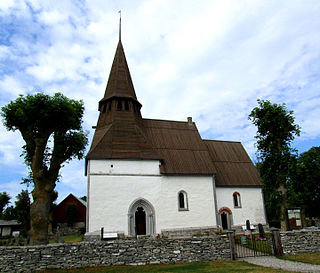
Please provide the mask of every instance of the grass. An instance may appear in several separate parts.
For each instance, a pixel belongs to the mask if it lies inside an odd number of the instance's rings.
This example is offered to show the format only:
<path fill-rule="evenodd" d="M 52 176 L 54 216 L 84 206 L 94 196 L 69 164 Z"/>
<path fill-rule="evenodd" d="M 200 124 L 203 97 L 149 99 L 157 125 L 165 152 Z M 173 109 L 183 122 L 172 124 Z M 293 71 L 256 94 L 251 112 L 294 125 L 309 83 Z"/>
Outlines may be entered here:
<path fill-rule="evenodd" d="M 265 240 L 260 240 L 260 238 L 258 238 L 257 234 L 252 234 L 252 238 L 249 236 L 247 236 L 247 245 L 243 245 L 241 242 L 241 236 L 246 236 L 244 235 L 236 235 L 235 240 L 236 244 L 239 244 L 250 249 L 266 253 L 271 254 L 272 254 L 272 248 L 270 240 L 270 234 L 267 233 L 266 236 Z"/>
<path fill-rule="evenodd" d="M 60 243 L 62 238 L 63 239 L 65 243 L 79 242 L 83 241 L 83 235 L 73 235 L 75 234 L 71 235 L 60 236 L 59 241 Z M 17 246 L 19 241 L 19 238 L 8 237 L 8 238 L 1 238 L 0 241 L 0 246 L 6 246 L 6 243 L 8 239 L 10 239 L 10 246 Z M 55 243 L 55 241 L 54 236 L 51 236 L 49 240 L 49 244 L 51 244 Z M 23 238 L 22 240 L 24 246 L 26 243 L 26 238 Z"/>
<path fill-rule="evenodd" d="M 316 252 L 318 253 L 305 253 L 293 255 L 288 255 L 280 257 L 282 259 L 299 262 L 307 263 L 316 265 L 320 265 L 320 252 Z"/>
<path fill-rule="evenodd" d="M 79 242 L 83 241 L 83 235 L 80 235 L 72 234 L 70 235 L 60 236 L 59 241 L 60 243 L 62 238 L 63 240 L 64 238 L 64 242 L 67 243 L 75 242 Z M 49 240 L 49 244 L 55 243 L 55 240 L 53 235 Z"/>
<path fill-rule="evenodd" d="M 268 268 L 255 265 L 240 261 L 226 261 L 218 260 L 220 261 L 204 262 L 187 263 L 175 264 L 171 264 L 136 266 L 115 266 L 83 268 L 78 269 L 66 270 L 53 270 L 39 271 L 42 273 L 54 273 L 75 272 L 79 273 L 88 272 L 96 272 L 100 273 L 113 272 L 129 273 L 136 272 L 177 272 L 214 272 L 218 273 L 235 272 L 248 272 L 263 273 L 290 272 L 277 269 Z"/>

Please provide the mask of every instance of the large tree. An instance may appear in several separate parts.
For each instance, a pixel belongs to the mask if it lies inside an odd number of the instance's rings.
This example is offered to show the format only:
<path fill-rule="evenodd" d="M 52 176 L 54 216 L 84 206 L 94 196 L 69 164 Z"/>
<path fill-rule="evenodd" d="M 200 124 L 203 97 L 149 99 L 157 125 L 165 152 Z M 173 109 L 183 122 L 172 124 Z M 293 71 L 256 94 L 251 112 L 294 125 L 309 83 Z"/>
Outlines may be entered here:
<path fill-rule="evenodd" d="M 287 110 L 286 105 L 272 104 L 270 101 L 258 100 L 258 106 L 251 111 L 249 118 L 257 128 L 257 135 L 255 136 L 257 140 L 258 158 L 261 162 L 259 169 L 264 185 L 264 191 L 268 216 L 279 215 L 282 230 L 288 230 L 288 225 L 286 215 L 286 210 L 288 206 L 288 197 L 287 195 L 291 169 L 294 167 L 295 159 L 294 151 L 290 146 L 295 137 L 300 134 L 300 129 L 298 125 L 294 123 L 293 111 Z"/>
<path fill-rule="evenodd" d="M 6 128 L 13 131 L 19 130 L 25 142 L 23 149 L 23 153 L 26 165 L 31 169 L 34 188 L 32 192 L 33 200 L 30 211 L 31 221 L 31 244 L 47 244 L 48 240 L 48 220 L 52 194 L 59 175 L 59 171 L 63 163 L 75 158 L 81 159 L 84 155 L 85 147 L 87 143 L 87 135 L 82 128 L 82 120 L 84 108 L 83 102 L 69 99 L 60 93 L 51 96 L 40 93 L 33 95 L 21 95 L 14 101 L 3 107 L 1 113 Z"/>
<path fill-rule="evenodd" d="M 28 232 L 30 228 L 30 199 L 28 190 L 23 190 L 16 196 L 17 201 L 15 202 L 16 220 L 18 220 L 21 224 L 21 232 L 23 236 L 27 236 Z"/>
<path fill-rule="evenodd" d="M 292 181 L 290 191 L 290 196 L 291 202 L 294 206 L 301 207 L 305 212 L 306 216 L 311 217 L 319 217 L 320 215 L 320 153 L 320 147 L 313 147 L 300 155 L 297 160 L 297 165 L 292 176 Z"/>
<path fill-rule="evenodd" d="M 2 217 L 3 211 L 5 207 L 6 206 L 10 203 L 10 199 L 11 199 L 9 195 L 5 192 L 1 192 L 3 193 L 0 193 L 0 217 Z"/>

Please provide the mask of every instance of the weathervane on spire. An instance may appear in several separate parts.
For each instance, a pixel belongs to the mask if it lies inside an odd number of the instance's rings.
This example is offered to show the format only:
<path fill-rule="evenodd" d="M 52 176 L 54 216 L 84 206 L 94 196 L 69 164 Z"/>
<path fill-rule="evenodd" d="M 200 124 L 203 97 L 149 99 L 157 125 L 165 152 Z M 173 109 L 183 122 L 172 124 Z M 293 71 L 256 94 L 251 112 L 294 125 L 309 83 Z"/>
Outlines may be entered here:
<path fill-rule="evenodd" d="M 120 14 L 119 27 L 119 41 L 121 41 L 121 10 L 119 10 L 118 13 Z"/>

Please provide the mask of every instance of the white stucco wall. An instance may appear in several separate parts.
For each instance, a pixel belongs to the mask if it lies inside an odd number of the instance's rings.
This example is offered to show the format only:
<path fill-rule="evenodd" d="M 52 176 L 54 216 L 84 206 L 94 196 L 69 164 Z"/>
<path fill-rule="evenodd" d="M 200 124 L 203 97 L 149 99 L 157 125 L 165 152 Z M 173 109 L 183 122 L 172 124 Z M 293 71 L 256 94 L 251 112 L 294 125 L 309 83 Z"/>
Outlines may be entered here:
<path fill-rule="evenodd" d="M 161 233 L 161 230 L 168 229 L 199 227 L 211 227 L 216 226 L 216 220 L 213 196 L 212 177 L 196 176 L 166 176 L 160 175 L 159 168 L 160 161 L 150 161 L 143 160 L 139 161 L 127 160 L 90 160 L 88 166 L 88 194 L 89 198 L 88 207 L 88 232 L 99 230 L 102 226 L 107 231 L 114 231 L 128 233 L 128 211 L 131 204 L 139 198 L 143 198 L 150 202 L 153 206 L 155 211 L 155 229 L 156 233 Z M 178 211 L 178 191 L 183 190 L 188 194 L 188 211 Z"/>
<path fill-rule="evenodd" d="M 228 207 L 232 212 L 233 226 L 243 226 L 246 224 L 246 220 L 249 220 L 251 224 L 256 225 L 259 223 L 266 224 L 266 222 L 263 204 L 262 188 L 257 188 L 239 187 L 235 188 L 225 187 L 216 187 L 217 197 L 217 202 L 218 210 L 223 207 Z M 233 197 L 233 193 L 237 191 L 240 195 L 241 201 L 241 208 L 234 208 Z"/>

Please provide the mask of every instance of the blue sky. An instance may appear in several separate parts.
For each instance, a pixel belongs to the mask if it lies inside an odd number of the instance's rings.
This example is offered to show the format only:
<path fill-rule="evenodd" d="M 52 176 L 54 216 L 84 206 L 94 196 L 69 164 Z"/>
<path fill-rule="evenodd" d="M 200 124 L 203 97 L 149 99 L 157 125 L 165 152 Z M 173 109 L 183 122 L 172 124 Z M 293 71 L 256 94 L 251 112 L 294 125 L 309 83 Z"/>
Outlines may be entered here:
<path fill-rule="evenodd" d="M 286 103 L 288 109 L 293 110 L 296 121 L 302 128 L 301 136 L 294 141 L 293 145 L 300 153 L 320 144 L 320 34 L 320 0 L 247 1 L 243 0 L 173 1 L 158 0 L 136 1 L 114 1 L 92 0 L 88 1 L 0 0 L 0 106 L 4 106 L 19 95 L 41 91 L 50 94 L 61 92 L 71 98 L 85 101 L 84 128 L 90 131 L 90 142 L 93 134 L 91 126 L 95 125 L 98 117 L 97 104 L 103 96 L 118 39 L 118 11 L 122 9 L 122 40 L 138 99 L 142 104 L 142 115 L 147 118 L 186 120 L 188 116 L 192 116 L 203 138 L 241 141 L 253 160 L 255 156 L 255 139 L 256 129 L 247 118 L 251 109 L 257 105 L 257 99 L 267 99 L 274 103 Z M 0 192 L 6 191 L 14 198 L 25 186 L 19 183 L 28 173 L 20 155 L 23 142 L 19 132 L 7 132 L 1 123 L 0 128 Z M 80 197 L 86 194 L 86 178 L 84 174 L 84 161 L 73 160 L 61 170 L 62 179 L 57 186 L 60 201 L 71 192 Z"/>

